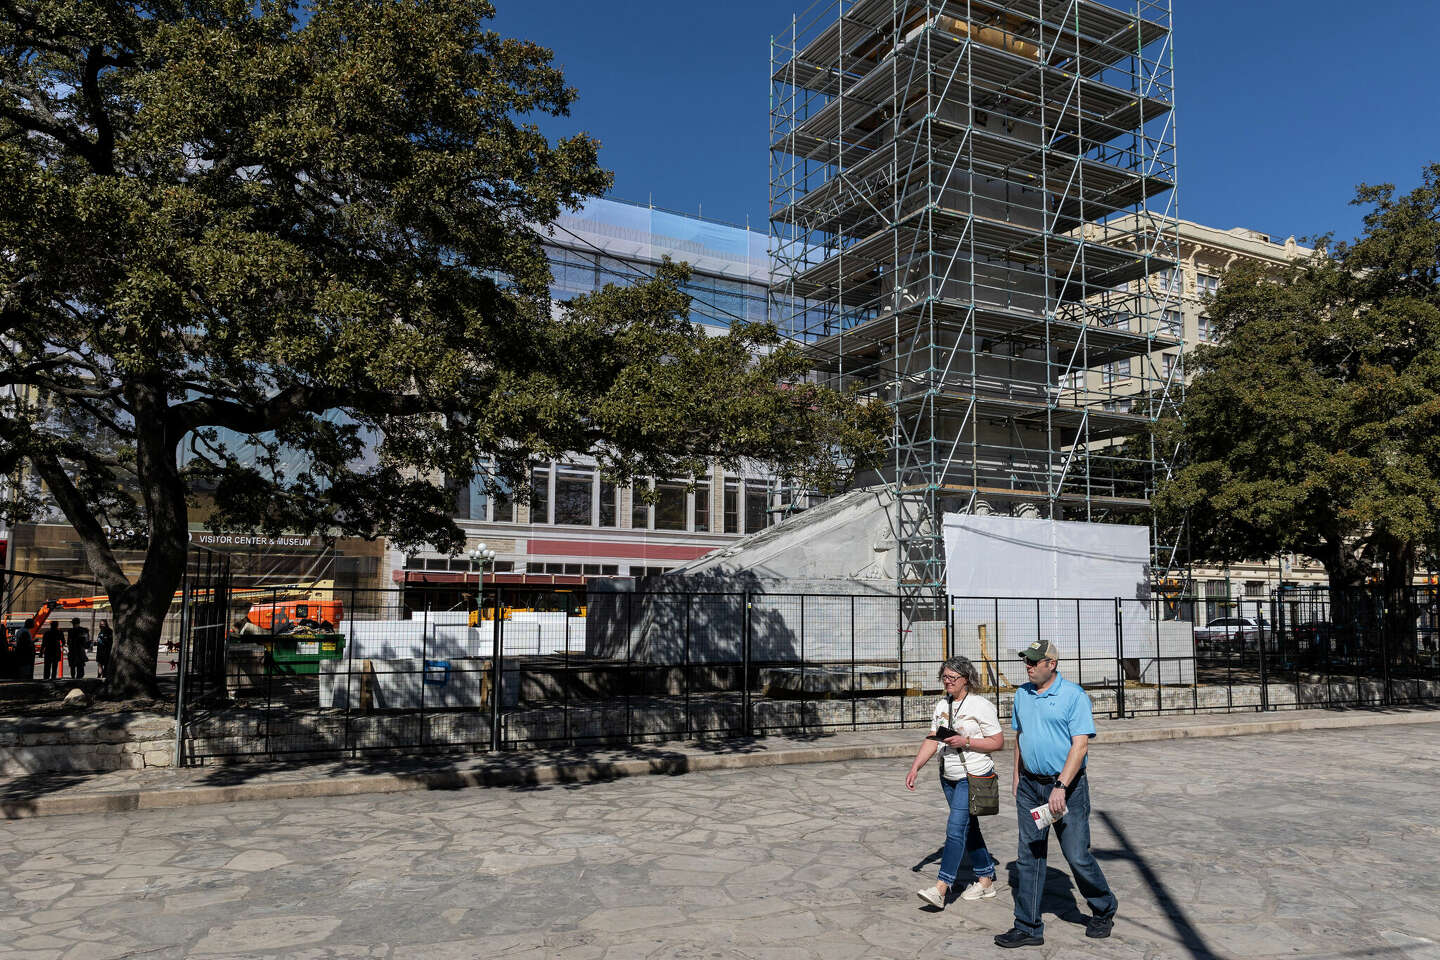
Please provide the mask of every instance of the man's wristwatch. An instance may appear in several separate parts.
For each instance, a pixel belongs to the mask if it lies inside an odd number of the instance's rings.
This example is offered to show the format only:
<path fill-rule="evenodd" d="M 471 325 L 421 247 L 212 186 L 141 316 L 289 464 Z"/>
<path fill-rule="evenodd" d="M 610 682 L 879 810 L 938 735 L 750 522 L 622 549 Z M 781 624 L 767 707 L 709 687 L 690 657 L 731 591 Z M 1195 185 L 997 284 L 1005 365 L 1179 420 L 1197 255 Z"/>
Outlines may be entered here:
<path fill-rule="evenodd" d="M 1057 777 L 1053 782 L 1053 789 L 1068 790 L 1068 786 L 1061 780 Z"/>

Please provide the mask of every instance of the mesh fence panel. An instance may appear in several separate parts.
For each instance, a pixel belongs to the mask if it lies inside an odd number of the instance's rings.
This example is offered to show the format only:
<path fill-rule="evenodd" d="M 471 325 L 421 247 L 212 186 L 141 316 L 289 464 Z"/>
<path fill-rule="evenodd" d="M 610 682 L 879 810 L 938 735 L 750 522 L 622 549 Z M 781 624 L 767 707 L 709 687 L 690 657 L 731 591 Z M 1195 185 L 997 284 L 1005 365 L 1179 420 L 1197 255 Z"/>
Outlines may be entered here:
<path fill-rule="evenodd" d="M 1015 688 L 1027 681 L 1020 652 L 1042 637 L 1058 648 L 1062 675 L 1086 688 L 1098 716 L 1433 701 L 1437 699 L 1436 606 L 1431 594 L 1345 596 L 1338 601 L 1317 592 L 1201 602 L 1185 597 L 1036 599 L 951 597 L 941 604 L 876 594 L 615 592 L 554 601 L 549 609 L 528 609 L 502 590 L 483 610 L 441 609 L 422 591 L 347 591 L 332 598 L 338 623 L 286 633 L 276 622 L 300 614 L 293 598 L 277 590 L 268 595 L 250 591 L 231 605 L 267 626 L 235 632 L 216 645 L 216 602 L 202 615 L 199 594 L 191 600 L 197 642 L 185 666 L 193 708 L 184 715 L 191 756 L 361 756 L 374 752 L 424 753 L 561 744 L 618 743 L 924 725 L 941 690 L 937 677 L 947 655 L 971 659 L 981 679 L 979 690 L 1008 718 Z M 224 658 L 224 681 L 216 680 L 216 656 Z M 1197 611 L 1222 613 L 1197 623 Z"/>

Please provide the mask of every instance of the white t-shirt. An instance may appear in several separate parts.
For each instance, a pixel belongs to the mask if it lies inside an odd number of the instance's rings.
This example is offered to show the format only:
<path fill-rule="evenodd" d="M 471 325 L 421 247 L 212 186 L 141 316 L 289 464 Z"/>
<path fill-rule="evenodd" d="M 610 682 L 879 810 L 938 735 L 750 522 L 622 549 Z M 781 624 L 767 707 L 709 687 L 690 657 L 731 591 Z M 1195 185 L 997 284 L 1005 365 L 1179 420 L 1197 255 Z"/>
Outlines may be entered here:
<path fill-rule="evenodd" d="M 932 717 L 931 733 L 935 734 L 940 726 L 948 726 L 962 736 L 968 736 L 978 739 L 1003 732 L 994 703 L 982 696 L 970 694 L 951 703 L 942 697 L 936 704 Z M 942 775 L 948 780 L 958 780 L 966 774 L 984 776 L 995 768 L 990 754 L 971 750 L 957 750 L 942 743 L 939 750 L 942 766 Z M 963 752 L 964 766 L 960 763 Z"/>

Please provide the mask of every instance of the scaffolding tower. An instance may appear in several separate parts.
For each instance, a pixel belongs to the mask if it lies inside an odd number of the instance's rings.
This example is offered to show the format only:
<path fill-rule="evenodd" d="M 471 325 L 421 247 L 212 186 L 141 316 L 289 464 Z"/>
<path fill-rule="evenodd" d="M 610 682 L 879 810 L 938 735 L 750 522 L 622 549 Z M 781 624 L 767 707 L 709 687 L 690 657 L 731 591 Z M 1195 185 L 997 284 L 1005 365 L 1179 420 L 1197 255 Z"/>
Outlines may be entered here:
<path fill-rule="evenodd" d="M 893 409 L 892 452 L 878 477 L 895 491 L 897 571 L 901 593 L 924 605 L 943 598 L 945 576 L 940 524 L 943 512 L 995 512 L 1090 520 L 1136 518 L 1148 508 L 1153 481 L 1170 460 L 1146 428 L 1182 399 L 1182 334 L 1166 327 L 1179 295 L 1170 0 L 1137 0 L 1126 10 L 1089 0 L 837 0 L 813 5 L 772 42 L 770 126 L 771 316 L 784 333 L 805 345 L 821 383 L 860 390 Z M 1156 565 L 1171 567 L 1174 543 L 1157 547 Z"/>

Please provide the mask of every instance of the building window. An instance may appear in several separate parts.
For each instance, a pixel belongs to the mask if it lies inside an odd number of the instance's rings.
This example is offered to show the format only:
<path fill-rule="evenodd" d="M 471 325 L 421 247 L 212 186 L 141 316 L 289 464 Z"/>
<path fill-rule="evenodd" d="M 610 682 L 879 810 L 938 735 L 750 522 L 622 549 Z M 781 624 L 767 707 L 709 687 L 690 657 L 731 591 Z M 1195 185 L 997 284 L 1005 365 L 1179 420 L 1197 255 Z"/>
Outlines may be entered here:
<path fill-rule="evenodd" d="M 687 529 L 687 492 L 685 483 L 673 481 L 663 481 L 656 484 L 658 498 L 655 507 L 655 529 L 660 530 L 675 530 L 682 531 Z"/>
<path fill-rule="evenodd" d="M 1132 403 L 1129 399 L 1115 401 L 1106 401 L 1103 405 L 1103 409 L 1108 412 L 1115 413 L 1131 413 Z"/>
<path fill-rule="evenodd" d="M 697 483 L 694 492 L 694 529 L 698 532 L 708 532 L 710 528 L 710 505 L 709 501 L 710 489 L 710 483 Z"/>
<path fill-rule="evenodd" d="M 1163 270 L 1154 275 L 1157 290 L 1164 293 L 1183 293 L 1184 281 L 1183 270 L 1178 266 Z"/>
<path fill-rule="evenodd" d="M 746 534 L 754 533 L 764 529 L 769 525 L 769 490 L 763 481 L 746 480 L 744 494 L 745 514 L 744 521 Z"/>
<path fill-rule="evenodd" d="M 1105 364 L 1102 368 L 1102 383 L 1111 384 L 1120 379 L 1127 378 L 1131 375 L 1131 367 L 1130 358 Z"/>
<path fill-rule="evenodd" d="M 1210 318 L 1202 313 L 1197 320 L 1197 334 L 1200 339 L 1206 341 L 1213 341 L 1215 338 Z"/>
<path fill-rule="evenodd" d="M 1202 273 L 1197 273 L 1197 294 L 1202 296 L 1207 295 L 1215 295 L 1218 291 L 1220 279 L 1217 275 Z"/>
<path fill-rule="evenodd" d="M 1265 588 L 1267 584 L 1263 581 L 1247 580 L 1244 585 L 1245 597 L 1264 597 L 1266 594 Z"/>
<path fill-rule="evenodd" d="M 723 501 L 724 523 L 724 532 L 728 534 L 740 534 L 739 495 L 739 485 L 737 480 L 725 480 L 724 485 Z"/>
<path fill-rule="evenodd" d="M 641 492 L 649 488 L 649 481 L 637 481 L 632 487 L 632 509 L 631 526 L 636 529 L 650 529 L 650 506 L 640 499 Z"/>
<path fill-rule="evenodd" d="M 1172 376 L 1177 364 L 1177 355 L 1167 353 L 1161 355 L 1162 365 L 1162 374 L 1164 378 L 1168 379 Z"/>
<path fill-rule="evenodd" d="M 614 484 L 601 479 L 599 487 L 600 491 L 599 501 L 599 525 L 603 527 L 618 527 L 618 487 Z"/>
<path fill-rule="evenodd" d="M 555 486 L 555 524 L 591 526 L 593 517 L 593 499 L 595 487 L 595 474 L 593 469 L 562 466 L 557 467 Z"/>
<path fill-rule="evenodd" d="M 497 489 L 492 506 L 492 521 L 511 523 L 515 522 L 516 507 L 509 482 L 501 478 L 496 478 Z"/>
<path fill-rule="evenodd" d="M 550 496 L 549 481 L 551 472 L 548 466 L 531 468 L 531 481 L 530 522 L 545 524 L 552 522 L 550 518 Z"/>
<path fill-rule="evenodd" d="M 1183 315 L 1179 310 L 1167 309 L 1162 312 L 1160 323 L 1161 333 L 1179 339 L 1183 338 Z"/>

